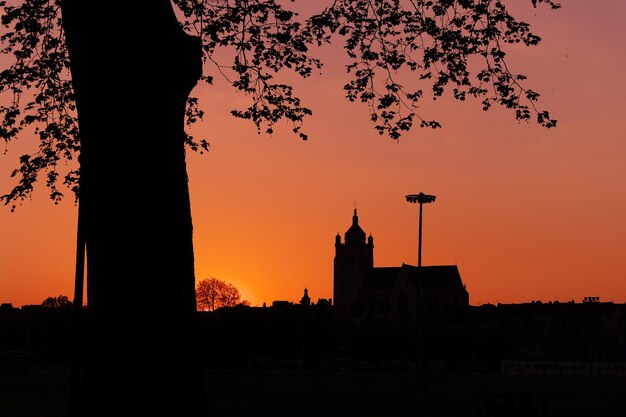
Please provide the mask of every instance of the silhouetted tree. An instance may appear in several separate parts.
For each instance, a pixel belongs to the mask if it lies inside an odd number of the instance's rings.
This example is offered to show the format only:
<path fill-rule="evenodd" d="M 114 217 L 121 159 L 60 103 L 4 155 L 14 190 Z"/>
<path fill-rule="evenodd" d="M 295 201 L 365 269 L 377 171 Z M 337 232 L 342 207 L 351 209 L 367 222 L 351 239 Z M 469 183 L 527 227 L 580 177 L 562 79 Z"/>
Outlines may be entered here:
<path fill-rule="evenodd" d="M 72 307 L 72 303 L 66 295 L 60 295 L 56 297 L 48 297 L 42 302 L 42 306 L 46 307 L 55 308 L 64 308 L 64 309 Z"/>
<path fill-rule="evenodd" d="M 276 72 L 287 68 L 307 77 L 322 64 L 309 55 L 309 46 L 343 37 L 351 80 L 344 86 L 348 100 L 367 102 L 376 130 L 395 139 L 415 124 L 436 128 L 441 125 L 416 113 L 426 85 L 434 98 L 451 88 L 454 98 L 479 97 L 485 110 L 495 102 L 513 110 L 518 120 L 527 120 L 534 114 L 540 124 L 550 128 L 556 123 L 547 112 L 534 109 L 538 94 L 522 85 L 525 76 L 510 72 L 503 47 L 507 43 L 537 44 L 540 38 L 509 14 L 502 0 L 336 0 L 326 9 L 304 21 L 276 0 L 173 0 L 182 13 L 184 33 L 168 0 L 1 0 L 3 32 L 0 36 L 2 54 L 11 55 L 0 74 L 0 87 L 6 98 L 0 106 L 0 135 L 7 143 L 29 131 L 39 138 L 38 152 L 21 156 L 14 174 L 19 182 L 2 200 L 11 205 L 28 196 L 41 173 L 55 203 L 64 196 L 58 188 L 59 177 L 80 199 L 80 216 L 87 247 L 89 315 L 89 350 L 84 379 L 84 415 L 178 415 L 202 413 L 199 399 L 203 394 L 193 352 L 191 323 L 195 309 L 192 233 L 184 145 L 200 151 L 209 145 L 184 134 L 184 125 L 203 117 L 196 99 L 187 97 L 199 79 L 211 83 L 212 76 L 201 76 L 202 63 L 215 64 L 214 69 L 252 99 L 249 107 L 233 111 L 233 116 L 250 119 L 268 134 L 281 118 L 293 123 L 293 132 L 306 140 L 300 124 L 311 111 L 302 105 L 289 86 L 273 79 Z M 218 62 L 216 49 L 232 54 L 230 62 Z M 542 3 L 557 7 L 551 0 L 530 0 L 533 6 Z M 416 85 L 404 86 L 403 70 Z M 476 70 L 470 73 L 469 59 L 476 56 Z M 79 166 L 73 161 L 80 152 Z"/>
<path fill-rule="evenodd" d="M 242 303 L 241 296 L 238 289 L 233 285 L 224 281 L 212 277 L 199 281 L 196 287 L 196 302 L 198 311 L 208 311 L 210 312 L 223 307 L 234 307 Z M 243 303 L 245 304 L 248 302 L 244 300 Z"/>

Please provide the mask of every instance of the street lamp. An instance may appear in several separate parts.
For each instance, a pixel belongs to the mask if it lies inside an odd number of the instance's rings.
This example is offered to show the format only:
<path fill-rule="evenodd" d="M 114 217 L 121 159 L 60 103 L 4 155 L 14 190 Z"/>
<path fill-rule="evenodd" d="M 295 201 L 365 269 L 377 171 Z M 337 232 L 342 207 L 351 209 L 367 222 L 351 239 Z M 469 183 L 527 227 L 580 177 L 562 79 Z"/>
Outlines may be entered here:
<path fill-rule="evenodd" d="M 424 308 L 422 301 L 422 281 L 421 272 L 422 236 L 422 205 L 434 202 L 437 196 L 432 195 L 428 195 L 421 192 L 417 194 L 406 195 L 406 201 L 410 203 L 419 203 L 419 220 L 418 243 L 418 261 L 417 276 L 416 323 L 417 328 L 416 331 L 417 359 L 418 365 L 421 367 L 423 360 L 424 341 L 422 335 Z"/>
<path fill-rule="evenodd" d="M 421 268 L 422 241 L 422 205 L 434 202 L 437 196 L 432 195 L 428 195 L 421 192 L 417 194 L 406 195 L 406 201 L 410 203 L 419 203 L 419 221 L 418 244 L 418 268 Z"/>

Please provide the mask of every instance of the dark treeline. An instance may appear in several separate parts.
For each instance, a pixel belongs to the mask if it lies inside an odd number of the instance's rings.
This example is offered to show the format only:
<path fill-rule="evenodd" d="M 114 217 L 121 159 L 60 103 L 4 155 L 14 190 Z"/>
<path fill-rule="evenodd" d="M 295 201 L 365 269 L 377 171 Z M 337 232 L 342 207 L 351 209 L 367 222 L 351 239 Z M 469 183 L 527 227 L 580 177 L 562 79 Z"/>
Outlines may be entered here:
<path fill-rule="evenodd" d="M 330 303 L 324 302 L 309 306 L 281 302 L 269 307 L 245 307 L 223 308 L 211 313 L 198 313 L 195 327 L 203 356 L 204 366 L 213 369 L 262 369 L 408 373 L 417 371 L 462 374 L 503 372 L 503 363 L 508 361 L 543 362 L 615 363 L 623 366 L 626 361 L 626 304 L 590 302 L 586 303 L 535 303 L 471 307 L 452 316 L 424 316 L 419 341 L 414 330 L 380 316 L 360 321 L 338 319 Z M 26 306 L 18 310 L 5 305 L 0 310 L 0 352 L 27 352 L 34 364 L 68 364 L 71 357 L 72 336 L 71 310 L 38 306 Z"/>

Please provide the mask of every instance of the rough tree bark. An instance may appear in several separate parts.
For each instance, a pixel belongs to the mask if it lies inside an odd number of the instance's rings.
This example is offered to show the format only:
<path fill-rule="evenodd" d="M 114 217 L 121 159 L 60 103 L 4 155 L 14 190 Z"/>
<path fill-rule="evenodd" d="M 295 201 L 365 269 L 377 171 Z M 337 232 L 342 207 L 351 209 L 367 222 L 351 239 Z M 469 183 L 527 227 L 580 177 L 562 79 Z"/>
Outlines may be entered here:
<path fill-rule="evenodd" d="M 89 310 L 86 357 L 80 414 L 91 416 L 163 416 L 203 414 L 201 374 L 195 359 L 191 328 L 195 309 L 192 227 L 184 148 L 184 115 L 186 98 L 201 75 L 201 41 L 184 33 L 178 24 L 169 0 L 62 0 L 62 9 L 81 133 L 80 178 L 80 199 L 87 249 L 87 290 Z"/>

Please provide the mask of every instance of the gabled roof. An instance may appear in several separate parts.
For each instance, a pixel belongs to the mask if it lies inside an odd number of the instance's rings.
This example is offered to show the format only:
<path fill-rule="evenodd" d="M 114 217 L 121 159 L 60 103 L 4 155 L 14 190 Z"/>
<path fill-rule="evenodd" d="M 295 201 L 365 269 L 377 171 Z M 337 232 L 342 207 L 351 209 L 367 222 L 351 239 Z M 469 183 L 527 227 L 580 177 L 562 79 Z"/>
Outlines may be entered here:
<path fill-rule="evenodd" d="M 463 288 L 463 283 L 459 271 L 456 265 L 424 266 L 418 272 L 418 267 L 410 265 L 403 264 L 402 268 L 408 275 L 411 281 L 417 282 L 419 276 L 421 283 L 421 287 L 427 289 L 452 288 Z"/>
<path fill-rule="evenodd" d="M 440 266 L 423 266 L 419 272 L 421 284 L 421 288 L 426 289 L 463 288 L 463 283 L 458 269 L 456 265 L 444 265 Z M 404 264 L 400 267 L 374 267 L 365 277 L 364 287 L 368 289 L 388 289 L 393 287 L 401 274 L 406 274 L 411 282 L 417 283 L 418 278 L 418 267 Z"/>

